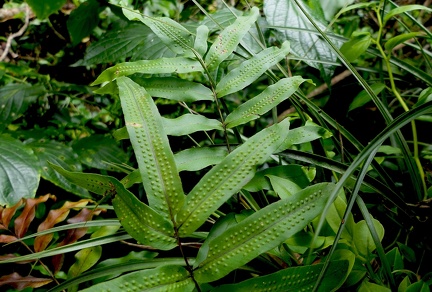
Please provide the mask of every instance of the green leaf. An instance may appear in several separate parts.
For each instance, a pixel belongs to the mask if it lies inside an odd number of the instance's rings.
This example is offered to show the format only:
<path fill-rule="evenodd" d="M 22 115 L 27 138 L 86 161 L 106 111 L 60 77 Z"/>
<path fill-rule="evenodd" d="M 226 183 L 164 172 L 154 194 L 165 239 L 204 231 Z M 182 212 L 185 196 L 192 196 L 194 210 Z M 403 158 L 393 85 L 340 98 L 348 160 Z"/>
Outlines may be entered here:
<path fill-rule="evenodd" d="M 107 170 L 112 171 L 117 171 L 110 163 L 116 163 L 120 164 L 128 162 L 128 157 L 126 153 L 119 147 L 115 140 L 109 137 L 101 135 L 91 135 L 91 136 L 83 138 L 75 142 L 72 146 L 74 150 L 78 155 L 80 162 L 94 168 Z"/>
<path fill-rule="evenodd" d="M 254 175 L 256 165 L 264 163 L 269 156 L 275 151 L 286 135 L 288 131 L 289 124 L 288 120 L 284 120 L 280 124 L 276 124 L 256 134 L 228 155 L 223 161 L 212 168 L 189 193 L 183 206 L 177 216 L 177 222 L 179 225 L 179 232 L 180 236 L 185 236 L 190 234 L 205 222 L 210 214 L 223 204 L 227 199 L 239 191 Z"/>
<path fill-rule="evenodd" d="M 0 131 L 7 127 L 11 122 L 21 117 L 23 113 L 27 110 L 28 106 L 36 101 L 36 98 L 44 93 L 44 89 L 42 85 L 32 86 L 29 84 L 8 84 L 0 88 Z"/>
<path fill-rule="evenodd" d="M 172 223 L 163 216 L 137 199 L 134 195 L 125 188 L 123 184 L 113 177 L 95 174 L 87 173 L 69 172 L 56 165 L 50 165 L 57 171 L 66 177 L 70 181 L 91 191 L 101 195 L 116 195 L 112 202 L 116 213 L 122 225 L 131 236 L 141 243 L 152 247 L 164 250 L 168 250 L 176 246 L 176 241 L 173 237 L 174 231 Z"/>
<path fill-rule="evenodd" d="M 0 136 L 0 205 L 11 206 L 15 204 L 22 198 L 32 198 L 34 197 L 39 184 L 40 175 L 37 160 L 31 149 L 26 146 L 19 141 L 4 135 Z"/>
<path fill-rule="evenodd" d="M 408 261 L 412 263 L 415 263 L 416 261 L 416 256 L 414 250 L 408 246 L 399 242 L 397 242 L 397 244 L 404 258 Z"/>
<path fill-rule="evenodd" d="M 354 0 L 340 0 L 336 1 L 332 0 L 319 0 L 320 3 L 325 16 L 326 21 L 331 21 L 337 11 L 341 9 L 354 2 Z"/>
<path fill-rule="evenodd" d="M 290 165 L 286 165 L 273 167 L 269 168 L 259 171 L 254 175 L 253 179 L 244 186 L 244 190 L 245 189 L 251 192 L 257 192 L 261 190 L 271 190 L 272 188 L 267 177 L 269 175 L 277 176 L 281 178 L 286 178 L 294 182 L 303 189 L 311 183 L 303 166 L 292 164 Z"/>
<path fill-rule="evenodd" d="M 392 291 L 388 288 L 384 286 L 383 286 L 373 283 L 370 282 L 366 280 L 362 282 L 362 283 L 358 289 L 359 292 L 390 292 Z"/>
<path fill-rule="evenodd" d="M 99 21 L 99 14 L 106 6 L 102 6 L 100 2 L 96 0 L 88 0 L 85 2 L 80 4 L 77 8 L 72 11 L 67 21 L 67 26 L 71 39 L 73 46 L 77 45 L 81 40 L 89 35 L 97 25 Z"/>
<path fill-rule="evenodd" d="M 153 74 L 172 73 L 182 73 L 201 72 L 203 69 L 199 62 L 188 58 L 180 57 L 173 58 L 162 58 L 154 60 L 145 60 L 121 63 L 109 68 L 102 72 L 96 80 L 91 84 L 92 86 L 116 79 L 121 76 L 125 76 L 137 73 Z"/>
<path fill-rule="evenodd" d="M 174 157 L 169 145 L 169 142 L 164 130 L 162 120 L 157 108 L 151 96 L 147 93 L 145 89 L 126 77 L 120 77 L 117 82 L 119 87 L 120 97 L 126 125 L 139 167 L 147 197 L 150 206 L 163 213 L 174 222 L 174 214 L 178 211 L 184 200 L 184 195 L 179 175 L 175 164 Z"/>
<path fill-rule="evenodd" d="M 41 171 L 42 177 L 67 191 L 84 198 L 91 198 L 87 190 L 72 183 L 66 179 L 62 175 L 51 168 L 49 163 L 53 163 L 61 166 L 68 171 L 82 171 L 82 166 L 72 148 L 57 141 L 41 139 L 42 140 L 34 141 L 30 140 L 26 141 L 26 145 L 32 149 L 38 161 L 38 166 Z"/>
<path fill-rule="evenodd" d="M 372 253 L 376 248 L 376 247 L 371 234 L 365 220 L 363 220 L 355 224 L 354 228 L 353 237 L 353 241 L 355 245 L 358 255 L 362 257 L 363 261 L 367 261 L 372 258 Z M 379 237 L 380 241 L 384 238 L 384 228 L 381 223 L 377 220 L 373 218 L 374 225 Z"/>
<path fill-rule="evenodd" d="M 163 118 L 162 121 L 164 130 L 165 130 L 167 135 L 180 136 L 190 134 L 199 131 L 219 130 L 223 130 L 222 124 L 220 121 L 213 119 L 209 119 L 205 117 L 200 115 L 190 114 L 186 114 L 174 119 Z"/>
<path fill-rule="evenodd" d="M 221 162 L 228 154 L 226 147 L 198 147 L 184 150 L 175 154 L 174 156 L 176 163 L 178 171 L 197 171 L 203 169 L 208 166 L 217 164 Z"/>
<path fill-rule="evenodd" d="M 84 292 L 103 291 L 129 291 L 127 290 L 136 291 L 170 291 L 177 292 L 192 291 L 194 287 L 194 283 L 186 269 L 180 266 L 166 265 L 154 269 L 150 269 L 133 272 L 106 282 L 101 283 L 80 291 Z"/>
<path fill-rule="evenodd" d="M 95 247 L 86 248 L 81 250 L 77 253 L 75 255 L 75 259 L 76 259 L 75 263 L 72 264 L 68 272 L 68 279 L 73 278 L 81 274 L 85 271 L 86 271 L 95 265 L 100 258 L 102 254 L 102 247 L 100 246 L 93 246 Z M 70 291 L 72 290 L 67 290 Z"/>
<path fill-rule="evenodd" d="M 385 44 L 385 48 L 388 53 L 392 53 L 390 52 L 398 45 L 406 41 L 416 37 L 424 35 L 424 33 L 422 32 L 409 32 L 411 33 L 406 33 L 398 35 L 389 39 Z"/>
<path fill-rule="evenodd" d="M 389 11 L 384 17 L 383 25 L 391 18 L 396 15 L 403 13 L 404 13 L 415 10 L 423 10 L 428 12 L 432 12 L 432 9 L 423 5 L 418 5 L 415 4 L 411 5 L 406 5 L 398 7 L 395 8 Z"/>
<path fill-rule="evenodd" d="M 201 283 L 214 281 L 226 275 L 233 270 L 247 263 L 251 260 L 263 253 L 277 246 L 288 238 L 301 230 L 322 212 L 326 202 L 335 185 L 327 183 L 320 183 L 307 188 L 286 199 L 271 204 L 253 214 L 242 221 L 234 227 L 230 228 L 214 239 L 209 244 L 208 256 L 203 262 L 195 262 L 194 266 L 195 270 L 194 274 L 197 281 Z"/>
<path fill-rule="evenodd" d="M 337 55 L 322 38 L 315 34 L 307 32 L 306 30 L 316 31 L 313 26 L 298 7 L 295 1 L 266 0 L 264 3 L 264 13 L 269 24 L 274 27 L 283 34 L 285 38 L 291 42 L 292 53 L 298 57 L 310 60 L 305 61 L 308 65 L 318 69 L 328 75 L 332 72 L 332 65 L 327 65 L 320 62 L 315 62 L 314 60 L 333 63 L 337 61 Z M 323 31 L 327 31 L 328 24 L 320 19 L 311 16 Z M 310 14 L 312 14 L 308 7 L 299 1 L 299 4 Z M 337 46 L 341 45 L 341 41 L 335 41 Z"/>
<path fill-rule="evenodd" d="M 104 196 L 111 192 L 112 188 L 112 183 L 111 185 L 112 178 L 108 176 L 98 174 L 78 172 L 73 172 L 66 170 L 58 165 L 52 163 L 48 161 L 49 166 L 52 168 L 63 176 L 69 181 L 76 185 L 86 189 L 96 194 Z"/>
<path fill-rule="evenodd" d="M 177 78 L 171 77 L 154 77 L 150 78 L 132 78 L 132 80 L 144 87 L 148 93 L 154 97 L 160 97 L 175 100 L 187 102 L 210 100 L 214 99 L 212 91 L 208 88 L 201 84 Z"/>
<path fill-rule="evenodd" d="M 164 44 L 176 54 L 183 55 L 192 56 L 193 41 L 191 33 L 179 23 L 169 18 L 165 17 L 156 17 L 144 16 L 139 13 L 127 9 L 123 9 L 124 15 L 130 20 L 137 19 L 141 21 L 146 25 L 161 39 Z"/>
<path fill-rule="evenodd" d="M 306 125 L 290 130 L 287 137 L 283 143 L 277 151 L 280 152 L 287 149 L 293 145 L 301 144 L 313 141 L 321 138 L 326 139 L 332 136 L 331 132 L 323 127 L 319 126 L 314 123 L 310 121 L 306 121 Z"/>
<path fill-rule="evenodd" d="M 86 65 L 92 65 L 104 63 L 115 63 L 124 62 L 126 58 L 130 58 L 130 61 L 158 59 L 164 57 L 170 58 L 176 55 L 163 44 L 148 27 L 140 23 L 129 23 L 126 27 L 110 30 L 97 41 L 91 43 L 86 52 L 82 63 L 78 62 L 77 64 Z"/>
<path fill-rule="evenodd" d="M 332 230 L 336 234 L 341 224 L 347 206 L 345 201 L 339 195 L 331 206 L 326 214 L 326 220 Z M 355 224 L 352 214 L 350 214 L 348 219 L 342 232 L 341 238 L 346 240 L 352 242 L 354 234 Z"/>
<path fill-rule="evenodd" d="M 196 35 L 194 45 L 194 49 L 202 56 L 204 56 L 207 51 L 208 48 L 207 39 L 208 41 L 209 29 L 206 25 L 201 25 L 197 27 L 196 31 Z"/>
<path fill-rule="evenodd" d="M 392 271 L 399 270 L 403 269 L 404 267 L 403 259 L 397 247 L 394 247 L 393 249 L 386 253 L 386 256 L 389 263 Z"/>
<path fill-rule="evenodd" d="M 283 59 L 289 53 L 290 45 L 287 41 L 282 44 L 280 49 L 276 47 L 272 47 L 265 49 L 253 57 L 241 63 L 240 66 L 232 70 L 225 76 L 221 80 L 216 87 L 216 91 L 218 98 L 240 90 L 244 88 L 253 82 L 259 77 L 268 69 L 276 64 Z"/>
<path fill-rule="evenodd" d="M 316 280 L 323 265 L 324 264 L 315 264 L 317 265 L 293 267 L 282 270 L 265 276 L 257 277 L 235 284 L 223 285 L 211 291 L 214 292 L 222 292 L 226 291 L 235 292 L 251 292 L 249 291 L 259 292 L 263 291 L 282 292 L 312 291 Z M 327 275 L 322 282 L 317 291 L 324 291 L 322 292 L 334 291 L 342 285 L 346 274 L 347 274 L 349 261 L 345 260 L 331 261 L 327 271 Z"/>
<path fill-rule="evenodd" d="M 362 90 L 353 100 L 350 105 L 348 111 L 354 110 L 355 109 L 361 107 L 370 101 L 371 99 L 370 95 L 364 90 Z M 378 82 L 371 85 L 371 88 L 375 94 L 376 95 L 380 93 L 381 91 L 385 89 L 385 84 Z"/>
<path fill-rule="evenodd" d="M 42 20 L 46 18 L 50 15 L 58 11 L 66 2 L 66 0 L 46 0 L 42 1 L 38 0 L 26 0 L 26 1 L 32 9 L 38 18 Z"/>
<path fill-rule="evenodd" d="M 353 62 L 354 61 L 363 54 L 364 54 L 369 47 L 372 40 L 372 38 L 369 32 L 363 32 L 359 33 L 354 33 L 348 41 L 344 43 L 340 49 L 341 53 L 346 57 L 349 62 Z"/>
<path fill-rule="evenodd" d="M 249 15 L 245 16 L 241 16 L 236 19 L 234 23 L 225 28 L 217 37 L 210 48 L 205 58 L 205 62 L 207 66 L 209 71 L 216 69 L 219 65 L 219 64 L 230 56 L 240 42 L 243 37 L 249 30 L 258 18 L 259 14 L 259 9 L 256 7 L 252 7 Z"/>
<path fill-rule="evenodd" d="M 281 199 L 285 199 L 289 197 L 293 194 L 298 192 L 302 189 L 299 186 L 290 180 L 285 178 L 283 178 L 276 176 L 271 175 L 267 175 L 273 188 L 273 189 Z"/>
<path fill-rule="evenodd" d="M 117 258 L 110 258 L 103 261 L 96 266 L 95 269 L 99 269 L 104 268 L 108 269 L 113 266 L 118 265 L 125 265 L 132 262 L 142 262 L 146 260 L 149 261 L 153 259 L 157 256 L 158 253 L 154 252 L 146 251 L 134 252 L 136 251 L 132 251 L 125 256 Z M 97 279 L 97 283 L 103 282 L 110 278 L 114 278 L 120 275 L 120 273 L 116 274 L 113 274 L 108 277 L 109 276 Z"/>
<path fill-rule="evenodd" d="M 284 78 L 280 80 L 275 84 L 268 86 L 263 92 L 242 104 L 226 117 L 225 122 L 227 128 L 231 128 L 258 118 L 269 111 L 283 101 L 290 97 L 298 88 L 306 80 L 299 76 L 288 78 Z"/>

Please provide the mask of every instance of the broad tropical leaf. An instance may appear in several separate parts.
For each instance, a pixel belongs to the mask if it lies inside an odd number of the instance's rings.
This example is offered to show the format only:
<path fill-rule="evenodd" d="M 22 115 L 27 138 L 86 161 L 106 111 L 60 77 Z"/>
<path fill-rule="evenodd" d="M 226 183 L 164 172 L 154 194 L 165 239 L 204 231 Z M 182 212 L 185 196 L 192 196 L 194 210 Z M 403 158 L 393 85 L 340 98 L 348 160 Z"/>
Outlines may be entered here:
<path fill-rule="evenodd" d="M 307 188 L 286 199 L 271 204 L 248 217 L 235 226 L 228 229 L 217 237 L 209 242 L 208 251 L 201 249 L 199 253 L 207 253 L 207 257 L 201 262 L 196 261 L 194 265 L 195 269 L 194 274 L 197 281 L 202 283 L 214 281 L 224 276 L 233 270 L 247 263 L 259 255 L 275 247 L 293 235 L 301 230 L 322 212 L 328 198 L 335 186 L 334 184 L 326 183 L 320 183 Z"/>
<path fill-rule="evenodd" d="M 204 223 L 208 216 L 226 201 L 230 197 L 239 191 L 254 175 L 256 165 L 264 163 L 267 158 L 276 150 L 285 138 L 288 132 L 289 120 L 284 120 L 280 124 L 276 124 L 260 132 L 249 139 L 242 145 L 229 154 L 223 161 L 215 166 L 204 176 L 188 195 L 184 205 L 179 212 L 176 219 L 179 226 L 179 232 L 180 236 L 185 236 L 191 233 Z"/>
<path fill-rule="evenodd" d="M 286 57 L 290 50 L 290 43 L 287 41 L 282 44 L 281 48 L 273 47 L 265 49 L 253 57 L 243 62 L 239 67 L 232 70 L 227 75 L 223 77 L 216 87 L 216 92 L 218 97 L 222 97 L 231 93 L 241 90 L 250 84 L 263 74 L 268 69 L 276 64 Z"/>
<path fill-rule="evenodd" d="M 183 57 L 176 57 L 174 58 L 161 58 L 154 60 L 143 60 L 132 62 L 127 62 L 118 64 L 103 71 L 95 81 L 91 85 L 98 85 L 105 82 L 113 80 L 121 76 L 125 76 L 137 73 L 153 74 L 172 73 L 187 73 L 204 71 L 201 65 L 198 61 Z"/>
<path fill-rule="evenodd" d="M 145 89 L 126 77 L 122 77 L 117 80 L 120 93 L 120 97 L 125 118 L 126 125 L 132 145 L 134 149 L 149 204 L 154 209 L 161 212 L 174 222 L 174 215 L 183 203 L 184 197 L 182 186 L 168 139 L 164 131 L 161 117 L 155 104 L 151 96 L 147 93 Z"/>
<path fill-rule="evenodd" d="M 35 195 L 39 182 L 40 176 L 38 164 L 36 157 L 31 149 L 23 144 L 19 141 L 4 135 L 0 137 L 0 205 L 11 206 L 15 204 L 22 198 L 31 198 Z"/>
<path fill-rule="evenodd" d="M 148 269 L 130 273 L 112 280 L 104 282 L 80 291 L 85 292 L 114 291 L 158 291 L 162 292 L 167 291 L 179 292 L 192 291 L 194 287 L 194 283 L 186 269 L 180 266 L 165 265 L 154 269 Z"/>
<path fill-rule="evenodd" d="M 226 117 L 225 122 L 227 128 L 231 128 L 258 118 L 262 115 L 269 111 L 283 101 L 290 97 L 298 88 L 306 80 L 299 76 L 296 76 L 291 78 L 284 78 L 278 81 L 277 83 L 266 88 L 263 92 L 242 104 Z"/>
<path fill-rule="evenodd" d="M 249 291 L 260 292 L 268 291 L 277 292 L 287 292 L 308 291 L 312 291 L 323 264 L 315 264 L 317 265 L 292 267 L 265 276 L 257 277 L 235 284 L 223 285 L 212 291 L 215 292 L 222 292 L 226 291 L 235 292 L 251 292 Z M 346 260 L 338 260 L 336 261 L 332 261 L 327 271 L 327 275 L 322 282 L 317 291 L 325 292 L 334 291 L 341 286 L 347 275 L 349 262 Z"/>
<path fill-rule="evenodd" d="M 259 9 L 256 7 L 252 7 L 250 14 L 246 16 L 241 16 L 236 19 L 234 23 L 224 29 L 218 36 L 213 43 L 208 52 L 205 58 L 205 62 L 209 70 L 213 70 L 217 68 L 221 62 L 228 58 L 236 48 L 245 34 L 247 33 L 253 24 L 257 19 L 259 15 Z"/>
<path fill-rule="evenodd" d="M 137 199 L 133 194 L 126 189 L 122 183 L 113 177 L 94 174 L 69 172 L 58 166 L 52 165 L 53 168 L 71 181 L 91 191 L 101 195 L 115 195 L 112 202 L 117 215 L 122 225 L 131 236 L 141 243 L 156 248 L 166 250 L 170 249 L 176 246 L 176 240 L 172 237 L 174 234 L 174 229 L 171 221 L 169 221 L 163 216 Z"/>

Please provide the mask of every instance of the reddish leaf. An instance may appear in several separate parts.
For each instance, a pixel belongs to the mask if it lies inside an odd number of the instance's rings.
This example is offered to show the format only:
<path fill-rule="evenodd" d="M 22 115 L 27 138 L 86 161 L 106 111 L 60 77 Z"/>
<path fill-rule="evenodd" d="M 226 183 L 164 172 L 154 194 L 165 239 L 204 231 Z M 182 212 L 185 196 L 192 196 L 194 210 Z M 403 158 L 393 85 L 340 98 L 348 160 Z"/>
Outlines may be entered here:
<path fill-rule="evenodd" d="M 24 199 L 21 199 L 18 203 L 11 207 L 7 208 L 2 208 L 1 215 L 1 221 L 2 229 L 8 230 L 8 228 L 10 221 L 16 212 L 16 210 L 24 204 Z"/>
<path fill-rule="evenodd" d="M 84 228 L 79 228 L 68 230 L 65 239 L 58 244 L 58 246 L 62 246 L 73 243 L 77 241 L 86 234 L 88 228 L 82 227 Z M 93 211 L 86 208 L 84 208 L 75 216 L 67 220 L 68 223 L 74 223 L 85 222 L 91 219 L 94 215 L 100 214 L 101 210 L 99 209 Z M 52 262 L 55 274 L 61 269 L 63 262 L 64 258 L 64 254 L 60 254 L 52 257 Z"/>
<path fill-rule="evenodd" d="M 46 230 L 52 228 L 56 224 L 61 222 L 65 220 L 69 214 L 70 209 L 78 207 L 83 207 L 88 204 L 89 200 L 84 199 L 77 202 L 66 202 L 60 209 L 52 210 L 49 213 L 46 219 L 40 224 L 38 228 L 38 232 Z M 46 249 L 53 237 L 53 234 L 45 234 L 47 235 L 37 236 L 34 243 L 34 251 L 38 252 Z"/>
<path fill-rule="evenodd" d="M 6 235 L 2 234 L 1 236 L 0 234 L 0 243 L 9 243 L 14 241 L 18 239 L 17 237 L 10 235 Z"/>
<path fill-rule="evenodd" d="M 35 210 L 36 206 L 40 203 L 45 202 L 51 197 L 53 197 L 52 195 L 48 194 L 47 195 L 39 197 L 40 198 L 31 199 L 27 199 L 25 202 L 25 206 L 21 214 L 15 219 L 14 223 L 15 231 L 15 235 L 19 238 L 23 237 L 27 231 L 29 227 L 30 224 L 34 218 L 35 214 Z"/>
<path fill-rule="evenodd" d="M 11 286 L 16 289 L 18 290 L 22 290 L 28 287 L 37 288 L 43 286 L 52 282 L 52 279 L 42 278 L 38 278 L 30 276 L 21 277 L 17 272 L 11 274 L 0 277 L 0 286 L 7 285 Z"/>
<path fill-rule="evenodd" d="M 17 256 L 13 254 L 8 254 L 4 255 L 0 255 L 0 261 L 6 260 L 14 258 L 18 257 Z M 28 260 L 26 261 L 21 261 L 13 262 L 16 264 L 26 264 L 34 262 L 36 260 Z"/>

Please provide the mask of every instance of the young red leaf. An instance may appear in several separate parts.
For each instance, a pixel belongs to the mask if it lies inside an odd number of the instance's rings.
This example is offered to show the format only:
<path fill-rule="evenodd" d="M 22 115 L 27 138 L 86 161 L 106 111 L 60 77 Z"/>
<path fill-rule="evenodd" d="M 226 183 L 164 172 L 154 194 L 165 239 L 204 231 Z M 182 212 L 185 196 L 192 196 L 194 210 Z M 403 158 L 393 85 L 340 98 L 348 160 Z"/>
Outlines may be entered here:
<path fill-rule="evenodd" d="M 48 194 L 47 195 L 32 199 L 27 199 L 25 202 L 25 206 L 21 214 L 15 219 L 14 223 L 15 231 L 15 235 L 19 238 L 23 237 L 27 231 L 29 227 L 30 223 L 31 223 L 35 216 L 35 209 L 37 205 L 43 202 L 46 202 L 52 195 Z"/>
<path fill-rule="evenodd" d="M 38 232 L 46 230 L 52 228 L 56 224 L 61 222 L 65 220 L 69 214 L 70 209 L 78 207 L 83 207 L 88 204 L 89 200 L 83 199 L 77 202 L 66 202 L 60 209 L 52 210 L 49 213 L 46 219 L 40 224 L 38 228 Z M 34 244 L 34 248 L 36 252 L 38 252 L 46 249 L 46 248 L 51 241 L 53 237 L 52 233 L 36 237 Z"/>
<path fill-rule="evenodd" d="M 4 285 L 8 285 L 13 287 L 13 288 L 18 290 L 22 290 L 28 287 L 37 288 L 45 285 L 48 284 L 53 281 L 52 279 L 42 278 L 40 278 L 29 276 L 22 277 L 22 276 L 15 272 L 14 273 L 0 277 L 0 287 Z"/>
<path fill-rule="evenodd" d="M 14 241 L 18 238 L 12 235 L 7 235 L 3 234 L 1 235 L 0 236 L 0 243 L 9 243 Z"/>
<path fill-rule="evenodd" d="M 24 199 L 21 199 L 18 203 L 11 207 L 7 208 L 2 208 L 1 215 L 1 229 L 3 229 L 8 230 L 8 228 L 10 221 L 15 214 L 17 209 L 23 205 L 24 203 Z"/>

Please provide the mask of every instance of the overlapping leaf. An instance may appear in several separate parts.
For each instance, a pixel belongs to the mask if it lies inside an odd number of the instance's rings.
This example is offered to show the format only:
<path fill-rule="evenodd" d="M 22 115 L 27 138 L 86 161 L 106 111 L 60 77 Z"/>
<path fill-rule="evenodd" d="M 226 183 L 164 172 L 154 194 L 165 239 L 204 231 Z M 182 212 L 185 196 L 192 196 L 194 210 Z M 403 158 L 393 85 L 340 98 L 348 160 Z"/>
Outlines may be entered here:
<path fill-rule="evenodd" d="M 126 77 L 122 77 L 117 80 L 120 93 L 120 97 L 125 118 L 126 125 L 135 154 L 141 174 L 149 205 L 174 221 L 174 215 L 183 203 L 184 197 L 182 186 L 168 139 L 164 131 L 161 117 L 155 104 L 151 96 L 147 93 L 145 89 Z"/>
<path fill-rule="evenodd" d="M 275 151 L 285 138 L 288 132 L 289 123 L 287 119 L 279 124 L 276 124 L 260 132 L 249 139 L 242 145 L 229 154 L 222 162 L 218 164 L 209 171 L 192 190 L 188 195 L 184 205 L 177 215 L 177 223 L 181 225 L 179 229 L 179 235 L 185 236 L 191 233 L 204 223 L 208 216 L 218 208 L 230 197 L 236 193 L 253 177 L 256 165 L 264 163 L 267 158 Z"/>
<path fill-rule="evenodd" d="M 268 291 L 277 292 L 287 292 L 308 291 L 312 291 L 323 264 L 315 264 L 317 265 L 292 267 L 265 276 L 257 277 L 235 284 L 223 285 L 212 291 L 215 292 L 222 292 L 226 291 L 235 292 L 251 292 L 249 291 L 260 292 Z M 340 260 L 336 261 L 332 261 L 327 271 L 328 277 L 325 278 L 317 290 L 322 292 L 333 291 L 341 286 L 347 274 L 349 264 L 348 260 Z"/>
<path fill-rule="evenodd" d="M 218 98 L 240 90 L 244 88 L 253 82 L 265 72 L 265 71 L 279 62 L 290 52 L 290 43 L 287 41 L 282 44 L 281 48 L 273 47 L 265 49 L 253 57 L 244 62 L 238 67 L 229 72 L 216 86 L 216 91 Z"/>
<path fill-rule="evenodd" d="M 174 233 L 174 229 L 171 221 L 140 201 L 130 192 L 125 188 L 123 184 L 113 177 L 95 174 L 79 173 L 69 172 L 58 166 L 52 165 L 52 167 L 63 175 L 69 180 L 91 191 L 101 195 L 116 195 L 112 202 L 117 215 L 122 225 L 128 233 L 138 241 L 145 245 L 160 249 L 170 249 L 176 246 L 176 240 L 172 237 Z"/>
<path fill-rule="evenodd" d="M 201 262 L 195 262 L 195 277 L 198 282 L 210 282 L 218 279 L 224 276 L 233 270 L 245 264 L 259 255 L 275 247 L 288 238 L 304 228 L 308 224 L 321 213 L 330 194 L 335 187 L 335 184 L 324 183 L 314 185 L 303 190 L 288 198 L 269 205 L 248 217 L 235 226 L 228 229 L 217 237 L 209 242 L 209 246 L 208 251 L 199 251 L 207 253 L 207 257 Z"/>

